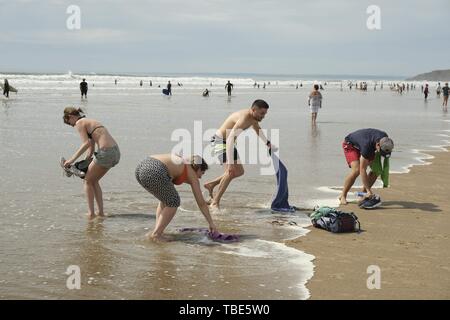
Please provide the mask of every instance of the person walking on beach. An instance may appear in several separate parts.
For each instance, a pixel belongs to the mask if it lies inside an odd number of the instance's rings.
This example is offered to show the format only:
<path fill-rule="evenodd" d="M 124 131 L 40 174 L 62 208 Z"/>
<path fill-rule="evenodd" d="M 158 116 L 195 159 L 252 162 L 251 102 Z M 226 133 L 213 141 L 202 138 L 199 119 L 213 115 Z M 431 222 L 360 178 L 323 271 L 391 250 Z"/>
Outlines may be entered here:
<path fill-rule="evenodd" d="M 448 100 L 449 96 L 449 88 L 448 83 L 445 83 L 445 85 L 442 89 L 443 95 L 443 106 L 447 107 Z"/>
<path fill-rule="evenodd" d="M 226 91 L 227 89 L 228 96 L 231 96 L 231 94 L 233 87 L 233 85 L 229 80 L 225 86 Z"/>
<path fill-rule="evenodd" d="M 393 140 L 389 138 L 387 133 L 377 129 L 370 128 L 366 129 L 361 129 L 351 133 L 346 136 L 342 145 L 345 157 L 348 165 L 351 170 L 350 174 L 346 178 L 344 182 L 344 186 L 341 194 L 339 198 L 341 206 L 347 204 L 346 196 L 360 174 L 363 186 L 363 192 L 367 193 L 366 197 L 371 197 L 373 194 L 371 189 L 378 176 L 371 171 L 368 175 L 367 173 L 367 168 L 372 163 L 375 158 L 376 153 L 380 153 L 382 157 L 389 158 L 394 146 Z"/>
<path fill-rule="evenodd" d="M 203 197 L 200 185 L 199 180 L 208 168 L 208 166 L 204 159 L 198 156 L 192 156 L 189 161 L 176 155 L 166 154 L 161 154 L 148 157 L 141 161 L 136 168 L 135 173 L 135 177 L 140 185 L 159 200 L 159 203 L 156 212 L 156 219 L 155 226 L 152 232 L 147 234 L 148 238 L 155 241 L 164 240 L 163 233 L 166 228 L 173 218 L 180 204 L 180 197 L 174 185 L 189 184 L 193 193 L 198 206 L 208 223 L 210 232 L 217 232 L 217 229 L 211 217 L 208 205 Z"/>
<path fill-rule="evenodd" d="M 426 101 L 429 93 L 428 83 L 427 85 L 426 83 L 425 88 L 423 92 L 424 94 L 425 99 Z"/>
<path fill-rule="evenodd" d="M 82 79 L 82 82 L 80 84 L 81 97 L 83 100 L 83 95 L 86 99 L 87 98 L 88 86 L 87 81 L 86 83 L 86 79 Z"/>
<path fill-rule="evenodd" d="M 315 84 L 314 89 L 310 94 L 308 98 L 308 105 L 309 105 L 312 117 L 311 119 L 313 127 L 315 124 L 316 126 L 316 121 L 317 117 L 318 109 L 322 107 L 322 99 L 323 99 L 322 95 L 319 91 L 319 85 Z"/>
<path fill-rule="evenodd" d="M 68 160 L 64 162 L 64 166 L 68 168 L 86 151 L 89 151 L 84 159 L 90 160 L 94 154 L 94 157 L 90 164 L 87 172 L 84 178 L 84 189 L 86 194 L 88 205 L 88 218 L 93 219 L 96 215 L 94 209 L 94 200 L 96 201 L 98 210 L 97 215 L 103 218 L 104 214 L 102 191 L 99 181 L 110 169 L 119 163 L 120 157 L 120 151 L 116 142 L 105 127 L 99 122 L 93 119 L 86 118 L 83 112 L 80 108 L 68 107 L 64 109 L 63 121 L 66 124 L 76 128 L 82 140 L 82 144 L 72 157 Z M 97 152 L 93 152 L 96 144 L 98 147 Z"/>
<path fill-rule="evenodd" d="M 4 79 L 3 91 L 3 95 L 7 97 L 8 99 L 9 97 L 10 87 L 9 83 L 7 79 Z"/>
<path fill-rule="evenodd" d="M 171 89 L 172 85 L 170 81 L 168 81 L 167 87 L 168 95 L 172 95 L 172 93 Z"/>
<path fill-rule="evenodd" d="M 438 85 L 436 89 L 437 97 L 440 98 L 441 90 L 442 89 L 439 81 L 438 84 Z"/>
<path fill-rule="evenodd" d="M 221 164 L 224 165 L 224 173 L 220 176 L 204 185 L 208 191 L 211 198 L 211 207 L 215 209 L 219 209 L 220 201 L 229 184 L 232 180 L 241 176 L 244 174 L 244 169 L 239 160 L 239 156 L 235 144 L 235 142 L 240 133 L 250 127 L 252 127 L 263 142 L 269 149 L 274 148 L 265 136 L 260 128 L 259 123 L 263 120 L 269 109 L 269 105 L 263 100 L 255 100 L 249 109 L 245 109 L 232 113 L 223 123 L 211 140 L 214 147 L 214 152 Z M 218 192 L 214 195 L 213 190 L 218 185 Z"/>

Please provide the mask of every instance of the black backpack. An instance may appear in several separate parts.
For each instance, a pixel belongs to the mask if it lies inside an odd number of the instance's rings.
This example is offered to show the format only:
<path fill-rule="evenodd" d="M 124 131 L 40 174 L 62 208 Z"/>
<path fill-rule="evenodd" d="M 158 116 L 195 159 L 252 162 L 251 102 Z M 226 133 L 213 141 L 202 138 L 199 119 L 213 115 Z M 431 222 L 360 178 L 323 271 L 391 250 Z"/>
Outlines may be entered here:
<path fill-rule="evenodd" d="M 356 215 L 352 212 L 350 213 L 339 211 L 335 209 L 328 208 L 324 210 L 326 208 L 321 208 L 322 210 L 317 210 L 313 213 L 311 221 L 314 227 L 320 228 L 334 233 L 355 232 L 355 231 L 359 233 L 361 231 L 360 224 Z"/>

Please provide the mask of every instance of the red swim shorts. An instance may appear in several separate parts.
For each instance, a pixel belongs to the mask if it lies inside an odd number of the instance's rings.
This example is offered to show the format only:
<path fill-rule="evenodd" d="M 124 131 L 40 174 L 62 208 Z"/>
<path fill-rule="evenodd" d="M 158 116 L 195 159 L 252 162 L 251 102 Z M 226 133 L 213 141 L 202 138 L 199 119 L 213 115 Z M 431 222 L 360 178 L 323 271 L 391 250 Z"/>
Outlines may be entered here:
<path fill-rule="evenodd" d="M 345 157 L 349 167 L 351 167 L 351 163 L 354 161 L 359 161 L 361 155 L 359 150 L 357 149 L 352 145 L 344 141 L 342 144 L 342 145 L 344 152 Z"/>

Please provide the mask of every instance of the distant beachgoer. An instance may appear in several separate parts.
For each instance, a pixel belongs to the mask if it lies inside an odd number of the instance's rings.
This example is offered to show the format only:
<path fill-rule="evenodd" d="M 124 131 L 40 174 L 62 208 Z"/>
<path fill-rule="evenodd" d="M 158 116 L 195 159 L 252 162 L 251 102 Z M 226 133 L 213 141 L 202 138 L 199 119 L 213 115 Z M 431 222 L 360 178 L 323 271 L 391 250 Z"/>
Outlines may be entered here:
<path fill-rule="evenodd" d="M 167 85 L 168 95 L 172 95 L 172 93 L 171 89 L 172 85 L 170 81 L 169 80 Z"/>
<path fill-rule="evenodd" d="M 321 84 L 320 86 L 320 90 L 324 90 L 323 86 Z"/>
<path fill-rule="evenodd" d="M 217 229 L 211 217 L 208 205 L 203 197 L 200 185 L 199 180 L 208 168 L 208 166 L 204 159 L 198 156 L 194 156 L 188 161 L 176 155 L 166 154 L 161 154 L 148 157 L 141 161 L 138 165 L 135 171 L 135 177 L 140 185 L 159 200 L 159 203 L 156 212 L 156 219 L 155 226 L 152 232 L 147 234 L 148 238 L 156 241 L 160 240 L 164 240 L 163 234 L 165 229 L 171 221 L 176 213 L 177 209 L 180 205 L 180 197 L 174 185 L 189 184 L 198 206 L 208 223 L 210 232 L 217 232 Z"/>
<path fill-rule="evenodd" d="M 263 88 L 264 90 L 266 87 L 266 83 L 264 81 Z"/>
<path fill-rule="evenodd" d="M 269 105 L 263 100 L 255 100 L 250 108 L 241 110 L 233 113 L 225 120 L 212 139 L 212 143 L 214 147 L 214 151 L 217 156 L 219 161 L 224 167 L 224 173 L 220 176 L 204 185 L 209 192 L 211 199 L 211 206 L 218 209 L 223 195 L 232 180 L 241 176 L 244 174 L 244 169 L 239 160 L 238 152 L 235 145 L 237 137 L 245 130 L 251 126 L 259 137 L 269 149 L 273 148 L 272 144 L 265 136 L 259 124 L 264 118 L 268 111 Z M 218 191 L 214 196 L 213 191 L 216 186 L 219 186 Z"/>
<path fill-rule="evenodd" d="M 7 79 L 4 79 L 3 94 L 5 96 L 8 98 L 9 98 L 10 87 L 9 83 Z"/>
<path fill-rule="evenodd" d="M 296 85 L 296 89 L 300 88 L 299 87 L 298 82 Z"/>
<path fill-rule="evenodd" d="M 315 84 L 317 85 L 314 85 L 314 89 L 310 94 L 308 98 L 308 105 L 310 106 L 311 116 L 312 114 L 311 122 L 312 120 L 312 125 L 315 125 L 317 117 L 318 109 L 322 107 L 322 99 L 323 99 L 322 95 L 319 91 L 319 85 Z"/>
<path fill-rule="evenodd" d="M 233 87 L 233 85 L 229 80 L 225 86 L 226 91 L 227 89 L 228 96 L 231 96 L 231 94 Z"/>
<path fill-rule="evenodd" d="M 260 84 L 257 85 L 258 89 L 260 89 Z"/>
<path fill-rule="evenodd" d="M 115 85 L 117 85 L 117 79 L 115 79 Z"/>
<path fill-rule="evenodd" d="M 202 95 L 204 96 L 202 97 L 209 97 L 209 90 L 207 89 L 205 89 Z"/>
<path fill-rule="evenodd" d="M 86 151 L 88 151 L 85 159 L 90 160 L 94 154 L 94 157 L 90 164 L 84 180 L 84 189 L 86 194 L 88 205 L 88 217 L 92 219 L 96 216 L 94 209 L 94 200 L 96 201 L 98 211 L 97 216 L 104 216 L 103 200 L 102 195 L 102 190 L 99 184 L 99 180 L 108 172 L 108 170 L 118 164 L 120 159 L 120 151 L 116 142 L 105 127 L 99 122 L 93 119 L 86 118 L 81 108 L 67 107 L 64 111 L 63 119 L 65 124 L 75 127 L 80 135 L 82 144 L 75 154 L 64 163 L 64 167 L 69 167 Z M 94 152 L 96 144 L 98 147 L 97 152 Z"/>
<path fill-rule="evenodd" d="M 140 85 L 142 88 L 143 84 L 143 81 L 141 79 L 140 81 Z"/>
<path fill-rule="evenodd" d="M 152 81 L 150 79 L 149 84 L 151 88 L 152 86 Z"/>
<path fill-rule="evenodd" d="M 440 98 L 441 91 L 442 89 L 439 81 L 438 84 L 436 91 L 438 99 L 439 98 Z"/>
<path fill-rule="evenodd" d="M 360 174 L 363 186 L 363 192 L 367 193 L 366 197 L 371 197 L 373 194 L 371 189 L 378 176 L 371 171 L 368 175 L 366 170 L 375 158 L 376 153 L 380 153 L 382 157 L 389 158 L 393 149 L 394 144 L 391 138 L 389 138 L 386 132 L 376 129 L 368 128 L 370 129 L 361 129 L 347 135 L 342 145 L 347 163 L 352 172 L 346 177 L 342 192 L 339 198 L 342 205 L 347 204 L 346 196 Z"/>
<path fill-rule="evenodd" d="M 443 95 L 443 106 L 447 107 L 448 100 L 449 96 L 449 87 L 448 83 L 445 83 L 445 85 L 442 89 Z"/>
<path fill-rule="evenodd" d="M 80 84 L 81 97 L 82 99 L 84 95 L 85 98 L 87 98 L 88 86 L 87 81 L 86 83 L 86 79 L 82 79 L 82 82 Z"/>
<path fill-rule="evenodd" d="M 428 83 L 427 85 L 426 83 L 425 88 L 423 92 L 424 94 L 425 99 L 426 101 L 429 93 Z"/>

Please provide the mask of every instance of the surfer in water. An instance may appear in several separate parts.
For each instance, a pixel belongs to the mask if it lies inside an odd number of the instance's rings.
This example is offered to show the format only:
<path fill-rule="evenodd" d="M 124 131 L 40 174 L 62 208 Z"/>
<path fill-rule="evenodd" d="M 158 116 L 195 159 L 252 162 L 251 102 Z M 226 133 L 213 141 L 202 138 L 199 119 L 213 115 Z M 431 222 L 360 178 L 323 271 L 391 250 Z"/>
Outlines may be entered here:
<path fill-rule="evenodd" d="M 244 174 L 244 169 L 239 160 L 239 156 L 235 144 L 238 135 L 251 126 L 263 142 L 269 149 L 274 148 L 264 134 L 258 123 L 263 120 L 269 109 L 269 105 L 263 100 L 255 100 L 249 109 L 245 109 L 232 113 L 225 121 L 212 138 L 212 142 L 215 155 L 218 156 L 218 160 L 224 167 L 224 173 L 220 176 L 204 185 L 208 191 L 211 198 L 210 203 L 211 207 L 215 209 L 219 209 L 220 201 L 229 184 L 232 180 L 241 176 Z M 214 195 L 213 190 L 218 185 L 218 192 Z"/>
<path fill-rule="evenodd" d="M 233 87 L 233 85 L 229 80 L 225 86 L 226 91 L 227 89 L 228 96 L 231 96 L 231 94 Z"/>
<path fill-rule="evenodd" d="M 10 88 L 9 83 L 7 79 L 4 79 L 3 91 L 3 95 L 7 97 L 8 99 L 9 97 Z"/>
<path fill-rule="evenodd" d="M 86 79 L 82 79 L 82 82 L 80 84 L 81 97 L 83 100 L 83 95 L 86 99 L 87 98 L 88 86 L 87 81 L 86 83 Z"/>
<path fill-rule="evenodd" d="M 117 165 L 120 159 L 120 151 L 116 142 L 105 127 L 99 122 L 93 119 L 86 118 L 81 108 L 67 107 L 64 111 L 63 119 L 65 124 L 75 127 L 80 135 L 82 144 L 72 157 L 64 163 L 64 167 L 70 167 L 84 152 L 88 151 L 84 159 L 89 160 L 94 156 L 93 160 L 90 164 L 87 172 L 84 178 L 84 189 L 86 194 L 88 205 L 88 216 L 91 220 L 96 217 L 94 209 L 94 200 L 96 201 L 98 210 L 97 214 L 100 218 L 104 216 L 103 200 L 102 195 L 102 190 L 99 184 L 99 180 L 107 173 L 109 169 Z M 97 152 L 93 152 L 96 144 L 98 147 Z"/>
<path fill-rule="evenodd" d="M 215 233 L 218 231 L 211 217 L 208 205 L 203 197 L 200 185 L 199 180 L 208 168 L 208 166 L 204 159 L 199 156 L 193 156 L 189 159 L 184 159 L 178 155 L 166 154 L 159 154 L 150 156 L 141 161 L 136 168 L 135 173 L 135 177 L 140 185 L 159 200 L 159 203 L 156 212 L 156 222 L 153 232 L 147 234 L 148 238 L 155 241 L 164 240 L 163 233 L 166 228 L 173 218 L 180 204 L 180 198 L 179 194 L 175 188 L 175 185 L 180 185 L 184 183 L 189 184 L 198 206 L 208 223 L 210 232 Z"/>

